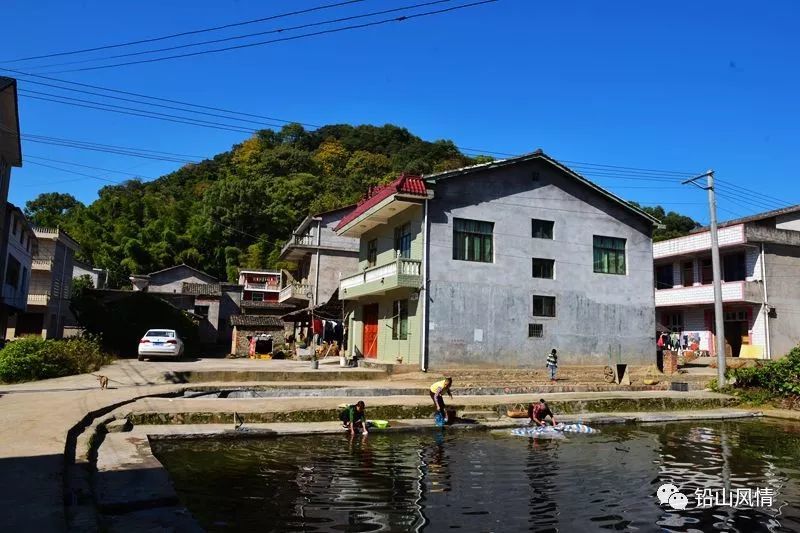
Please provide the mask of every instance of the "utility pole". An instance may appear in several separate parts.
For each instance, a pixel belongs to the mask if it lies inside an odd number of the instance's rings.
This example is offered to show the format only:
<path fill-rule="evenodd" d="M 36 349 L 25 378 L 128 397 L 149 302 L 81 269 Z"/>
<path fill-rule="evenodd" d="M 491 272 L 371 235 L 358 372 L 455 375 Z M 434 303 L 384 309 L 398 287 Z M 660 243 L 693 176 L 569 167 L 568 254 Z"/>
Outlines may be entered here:
<path fill-rule="evenodd" d="M 714 185 L 714 170 L 709 170 L 705 174 L 683 181 L 682 184 L 692 184 L 707 191 L 708 195 L 710 218 L 710 229 L 712 260 L 713 281 L 716 349 L 717 355 L 718 376 L 717 383 L 721 387 L 726 384 L 725 375 L 726 369 L 724 323 L 721 278 L 721 264 L 720 260 L 716 209 L 716 201 Z M 705 187 L 697 184 L 696 180 L 707 177 L 707 183 Z"/>

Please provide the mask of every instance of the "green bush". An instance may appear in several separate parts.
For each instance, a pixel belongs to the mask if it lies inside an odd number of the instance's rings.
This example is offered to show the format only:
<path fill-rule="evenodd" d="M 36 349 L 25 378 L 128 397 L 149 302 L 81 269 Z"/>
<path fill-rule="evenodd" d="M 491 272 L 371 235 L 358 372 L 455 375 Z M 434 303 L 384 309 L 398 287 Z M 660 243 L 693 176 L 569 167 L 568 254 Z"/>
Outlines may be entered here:
<path fill-rule="evenodd" d="M 800 395 L 800 347 L 795 347 L 783 358 L 762 367 L 734 369 L 731 374 L 736 380 L 736 388 L 759 388 L 764 389 L 775 395 Z"/>
<path fill-rule="evenodd" d="M 78 337 L 60 340 L 46 339 L 33 336 L 21 338 L 9 343 L 0 351 L 0 382 L 18 382 L 45 379 L 92 372 L 111 362 L 112 358 L 102 350 L 99 339 L 92 337 Z"/>

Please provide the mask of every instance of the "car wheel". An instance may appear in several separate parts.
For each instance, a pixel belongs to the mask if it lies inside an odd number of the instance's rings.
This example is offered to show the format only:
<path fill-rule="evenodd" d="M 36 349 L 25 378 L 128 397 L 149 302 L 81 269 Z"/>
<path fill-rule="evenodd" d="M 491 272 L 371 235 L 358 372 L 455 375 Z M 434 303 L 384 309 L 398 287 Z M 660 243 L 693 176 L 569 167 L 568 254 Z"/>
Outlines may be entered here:
<path fill-rule="evenodd" d="M 142 355 L 138 355 L 137 357 L 138 361 L 144 361 L 144 356 Z"/>

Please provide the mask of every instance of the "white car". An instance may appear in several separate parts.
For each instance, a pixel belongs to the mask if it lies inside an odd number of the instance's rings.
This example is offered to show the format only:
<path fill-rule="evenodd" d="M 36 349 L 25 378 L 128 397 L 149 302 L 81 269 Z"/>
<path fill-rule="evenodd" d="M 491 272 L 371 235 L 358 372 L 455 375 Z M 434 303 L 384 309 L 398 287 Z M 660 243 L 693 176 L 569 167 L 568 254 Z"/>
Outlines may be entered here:
<path fill-rule="evenodd" d="M 139 342 L 138 349 L 138 360 L 142 361 L 146 358 L 168 357 L 179 358 L 183 356 L 184 350 L 184 344 L 175 330 L 167 329 L 149 329 Z"/>

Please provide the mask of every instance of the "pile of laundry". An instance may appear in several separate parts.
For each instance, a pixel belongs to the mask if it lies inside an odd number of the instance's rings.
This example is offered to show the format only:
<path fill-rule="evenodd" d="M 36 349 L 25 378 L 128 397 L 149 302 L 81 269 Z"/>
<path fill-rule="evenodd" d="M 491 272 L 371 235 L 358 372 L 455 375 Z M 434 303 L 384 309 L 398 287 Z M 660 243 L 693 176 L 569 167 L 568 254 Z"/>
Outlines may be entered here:
<path fill-rule="evenodd" d="M 574 433 L 589 434 L 598 432 L 599 431 L 584 424 L 575 423 L 573 424 L 558 424 L 555 426 L 524 426 L 512 429 L 511 434 L 518 436 L 551 439 L 561 439 L 565 438 L 565 433 Z"/>

